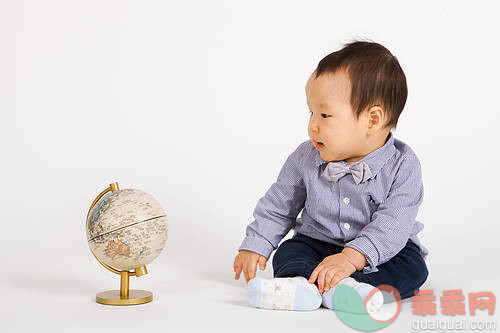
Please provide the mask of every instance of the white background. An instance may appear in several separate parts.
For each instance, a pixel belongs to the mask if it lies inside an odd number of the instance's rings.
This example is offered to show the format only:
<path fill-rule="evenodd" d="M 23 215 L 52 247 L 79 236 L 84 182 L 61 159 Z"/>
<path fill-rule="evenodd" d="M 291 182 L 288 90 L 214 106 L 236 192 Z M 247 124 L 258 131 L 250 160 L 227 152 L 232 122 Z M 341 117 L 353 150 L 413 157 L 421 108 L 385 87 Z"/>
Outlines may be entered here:
<path fill-rule="evenodd" d="M 493 290 L 499 298 L 498 277 L 500 180 L 498 82 L 499 75 L 498 6 L 494 1 L 461 3 L 446 1 L 428 3 L 323 1 L 0 1 L 1 218 L 1 323 L 11 331 L 112 329 L 131 331 L 146 329 L 229 331 L 352 331 L 327 309 L 304 313 L 253 309 L 247 302 L 245 280 L 235 281 L 232 264 L 257 201 L 276 178 L 285 159 L 307 136 L 307 109 L 304 89 L 306 80 L 321 58 L 355 39 L 368 39 L 385 45 L 398 59 L 408 79 L 409 96 L 394 136 L 410 145 L 422 161 L 425 197 L 417 218 L 426 226 L 419 236 L 430 252 L 427 262 L 431 274 L 422 289 L 433 289 L 438 300 L 443 290 L 462 289 L 464 293 Z M 122 188 L 138 188 L 153 195 L 166 209 L 169 219 L 169 238 L 164 252 L 148 267 L 150 275 L 131 279 L 131 288 L 151 290 L 155 298 L 152 303 L 133 307 L 112 307 L 95 304 L 95 293 L 119 287 L 119 277 L 107 271 L 94 260 L 87 245 L 84 224 L 89 205 L 101 190 L 116 180 Z M 413 321 L 475 319 L 468 314 L 460 317 L 430 316 L 424 318 L 411 314 L 411 303 L 406 302 L 397 321 L 384 330 L 409 331 Z M 272 277 L 271 261 L 258 276 Z"/>

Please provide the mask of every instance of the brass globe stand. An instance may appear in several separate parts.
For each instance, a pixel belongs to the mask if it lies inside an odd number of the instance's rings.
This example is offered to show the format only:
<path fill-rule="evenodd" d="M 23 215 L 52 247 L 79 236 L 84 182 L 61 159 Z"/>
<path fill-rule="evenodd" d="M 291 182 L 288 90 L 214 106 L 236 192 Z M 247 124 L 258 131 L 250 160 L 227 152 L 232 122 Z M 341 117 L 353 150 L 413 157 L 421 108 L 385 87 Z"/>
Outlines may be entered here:
<path fill-rule="evenodd" d="M 152 301 L 153 297 L 151 292 L 144 290 L 134 290 L 136 289 L 129 290 L 129 276 L 135 276 L 139 277 L 143 275 L 148 274 L 146 266 L 142 266 L 134 269 L 134 272 L 117 270 L 99 260 L 92 251 L 92 248 L 91 251 L 97 261 L 107 269 L 112 272 L 121 276 L 120 290 L 110 290 L 101 292 L 96 295 L 96 302 L 101 304 L 112 305 L 132 305 L 143 304 Z M 87 220 L 94 206 L 99 200 L 103 196 L 110 191 L 114 192 L 119 190 L 118 182 L 114 182 L 107 188 L 98 195 L 92 204 L 87 215 Z"/>

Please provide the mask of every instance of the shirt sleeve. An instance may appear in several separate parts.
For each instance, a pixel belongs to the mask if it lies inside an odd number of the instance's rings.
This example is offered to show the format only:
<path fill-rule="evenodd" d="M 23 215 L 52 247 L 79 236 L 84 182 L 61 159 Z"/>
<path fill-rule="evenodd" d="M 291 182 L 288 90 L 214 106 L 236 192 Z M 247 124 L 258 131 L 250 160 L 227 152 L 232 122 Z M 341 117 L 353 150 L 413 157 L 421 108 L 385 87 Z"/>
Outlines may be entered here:
<path fill-rule="evenodd" d="M 295 224 L 296 218 L 305 205 L 306 191 L 302 171 L 304 143 L 302 144 L 289 156 L 282 167 L 278 177 L 265 194 L 258 202 L 253 214 L 254 221 L 247 226 L 246 231 L 246 235 L 239 249 L 252 251 L 268 258 L 274 249 L 276 249 L 279 243 Z"/>
<path fill-rule="evenodd" d="M 402 161 L 393 181 L 387 198 L 372 215 L 371 221 L 360 231 L 356 237 L 345 245 L 359 251 L 365 255 L 368 263 L 363 269 L 363 273 L 367 274 L 378 271 L 377 266 L 384 263 L 393 257 L 404 248 L 409 238 L 413 228 L 420 204 L 423 200 L 424 193 L 421 172 L 421 166 L 416 156 L 413 155 L 406 158 Z"/>

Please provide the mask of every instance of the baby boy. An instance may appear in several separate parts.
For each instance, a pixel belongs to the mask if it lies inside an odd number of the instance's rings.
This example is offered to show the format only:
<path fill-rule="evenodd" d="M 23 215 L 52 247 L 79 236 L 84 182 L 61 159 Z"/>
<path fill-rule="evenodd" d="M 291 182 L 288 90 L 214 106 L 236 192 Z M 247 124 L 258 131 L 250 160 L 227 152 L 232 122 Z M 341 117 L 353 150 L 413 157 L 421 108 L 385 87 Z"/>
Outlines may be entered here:
<path fill-rule="evenodd" d="M 286 160 L 276 181 L 258 202 L 253 215 L 255 220 L 246 227 L 246 234 L 234 262 L 235 279 L 239 279 L 242 270 L 248 285 L 249 301 L 254 307 L 289 310 L 313 310 L 322 306 L 335 310 L 333 292 L 338 284 L 344 284 L 356 290 L 363 301 L 369 296 L 373 312 L 379 310 L 384 301 L 382 293 L 375 287 L 388 284 L 398 290 L 401 299 L 411 297 L 427 279 L 428 273 L 425 261 L 428 251 L 420 242 L 417 236 L 424 225 L 415 219 L 423 197 L 423 187 L 420 163 L 416 155 L 408 145 L 394 137 L 393 131 L 407 99 L 407 85 L 405 75 L 396 58 L 381 44 L 365 41 L 353 41 L 322 59 L 308 80 L 305 88 L 310 117 L 308 127 L 309 140 L 302 143 Z M 257 266 L 263 271 L 270 254 L 276 249 L 272 262 L 274 279 L 255 278 Z M 292 228 L 294 236 L 278 245 Z"/>

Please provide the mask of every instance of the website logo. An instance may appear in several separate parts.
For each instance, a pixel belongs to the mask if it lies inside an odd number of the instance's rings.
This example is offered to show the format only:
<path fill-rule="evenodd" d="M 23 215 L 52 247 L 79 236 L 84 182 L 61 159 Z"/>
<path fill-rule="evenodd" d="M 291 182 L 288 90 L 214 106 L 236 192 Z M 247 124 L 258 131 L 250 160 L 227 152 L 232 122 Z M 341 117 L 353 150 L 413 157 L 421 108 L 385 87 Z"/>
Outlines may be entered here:
<path fill-rule="evenodd" d="M 380 285 L 373 289 L 365 298 L 364 303 L 358 292 L 351 287 L 338 283 L 332 296 L 332 302 L 334 310 L 339 319 L 347 325 L 357 330 L 366 332 L 379 330 L 391 324 L 398 316 L 401 310 L 401 298 L 397 289 L 389 285 Z M 451 319 L 456 316 L 465 315 L 468 309 L 470 315 L 474 317 L 477 312 L 484 312 L 490 316 L 494 315 L 496 297 L 491 291 L 469 292 L 467 299 L 463 293 L 462 289 L 443 290 L 440 300 L 441 309 L 440 314 L 447 316 Z M 436 330 L 440 332 L 467 330 L 497 330 L 497 323 L 493 320 L 475 320 L 469 321 L 462 319 L 458 321 L 448 320 L 420 320 L 411 322 L 411 331 L 416 333 L 421 331 Z M 438 314 L 436 298 L 432 289 L 415 291 L 411 299 L 412 314 L 422 317 Z M 383 302 L 379 301 L 381 294 L 383 295 Z M 468 307 L 465 301 L 468 300 Z"/>
<path fill-rule="evenodd" d="M 333 294 L 333 307 L 335 312 L 339 319 L 347 325 L 354 329 L 367 332 L 379 330 L 391 324 L 399 315 L 401 308 L 401 298 L 397 289 L 389 285 L 380 285 L 375 288 L 365 297 L 365 301 L 363 302 L 358 292 L 351 287 L 338 283 Z M 382 293 L 384 301 L 384 310 L 380 304 L 377 308 L 378 302 L 373 301 L 377 298 L 380 298 L 380 293 Z"/>

